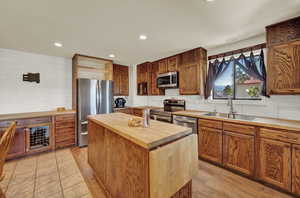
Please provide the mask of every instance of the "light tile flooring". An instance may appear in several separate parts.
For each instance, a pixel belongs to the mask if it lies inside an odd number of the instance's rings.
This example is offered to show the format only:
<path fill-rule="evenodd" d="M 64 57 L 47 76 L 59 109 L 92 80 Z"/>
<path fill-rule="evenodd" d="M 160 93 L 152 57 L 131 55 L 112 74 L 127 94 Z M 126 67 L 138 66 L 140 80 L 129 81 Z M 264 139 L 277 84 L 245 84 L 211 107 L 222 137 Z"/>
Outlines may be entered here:
<path fill-rule="evenodd" d="M 85 198 L 92 197 L 87 186 L 73 157 L 70 149 L 64 149 L 54 152 L 46 153 L 22 159 L 11 161 L 5 164 L 4 170 L 5 176 L 4 180 L 0 184 L 0 185 L 7 198 L 73 198 Z"/>

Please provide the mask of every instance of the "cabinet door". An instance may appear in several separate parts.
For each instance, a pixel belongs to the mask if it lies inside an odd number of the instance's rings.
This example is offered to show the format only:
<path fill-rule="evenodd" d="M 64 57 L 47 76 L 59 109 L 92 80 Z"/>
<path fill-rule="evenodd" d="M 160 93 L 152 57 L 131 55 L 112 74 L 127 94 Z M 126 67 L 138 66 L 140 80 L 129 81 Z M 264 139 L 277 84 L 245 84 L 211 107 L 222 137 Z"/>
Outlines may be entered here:
<path fill-rule="evenodd" d="M 292 192 L 298 195 L 300 195 L 300 145 L 293 145 L 292 158 Z"/>
<path fill-rule="evenodd" d="M 284 44 L 275 46 L 269 48 L 268 53 L 268 73 L 269 71 L 268 80 L 268 91 L 272 94 L 287 94 L 300 93 L 300 41 L 296 41 L 288 44 Z"/>
<path fill-rule="evenodd" d="M 198 139 L 199 145 L 199 149 L 198 147 L 200 157 L 211 161 L 216 163 L 221 164 L 222 162 L 222 132 L 221 130 L 203 127 L 201 127 L 199 133 L 199 141 Z"/>
<path fill-rule="evenodd" d="M 15 134 L 14 138 L 9 150 L 7 158 L 10 159 L 24 154 L 25 152 L 25 132 L 24 128 L 17 128 Z"/>
<path fill-rule="evenodd" d="M 120 76 L 119 80 L 120 78 L 119 91 L 120 89 L 119 94 L 122 96 L 128 96 L 129 94 L 129 68 L 126 66 L 121 66 L 119 72 L 120 70 Z"/>
<path fill-rule="evenodd" d="M 157 61 L 151 64 L 150 81 L 150 94 L 153 95 L 164 95 L 164 89 L 161 89 L 157 88 L 157 78 L 159 71 L 159 65 Z"/>
<path fill-rule="evenodd" d="M 160 73 L 164 73 L 168 72 L 168 63 L 167 59 L 162 59 L 164 60 L 161 60 L 158 62 L 159 66 L 159 73 L 162 74 Z"/>
<path fill-rule="evenodd" d="M 259 156 L 260 162 L 260 178 L 264 181 L 268 183 L 272 184 L 286 190 L 291 190 L 291 144 L 267 139 L 261 138 L 260 143 L 260 152 Z"/>
<path fill-rule="evenodd" d="M 113 75 L 114 87 L 113 91 L 116 96 L 120 95 L 120 71 L 119 66 L 114 64 L 113 67 Z"/>
<path fill-rule="evenodd" d="M 198 70 L 199 65 L 197 64 L 192 64 L 190 65 L 183 65 L 179 67 L 179 91 L 181 95 L 194 95 L 199 94 L 199 68 Z"/>
<path fill-rule="evenodd" d="M 176 56 L 172 57 L 167 59 L 168 63 L 168 72 L 170 72 L 177 71 L 178 61 L 178 57 Z"/>
<path fill-rule="evenodd" d="M 254 171 L 254 136 L 228 132 L 224 132 L 223 135 L 223 164 L 227 167 L 233 169 L 250 176 L 253 175 Z"/>

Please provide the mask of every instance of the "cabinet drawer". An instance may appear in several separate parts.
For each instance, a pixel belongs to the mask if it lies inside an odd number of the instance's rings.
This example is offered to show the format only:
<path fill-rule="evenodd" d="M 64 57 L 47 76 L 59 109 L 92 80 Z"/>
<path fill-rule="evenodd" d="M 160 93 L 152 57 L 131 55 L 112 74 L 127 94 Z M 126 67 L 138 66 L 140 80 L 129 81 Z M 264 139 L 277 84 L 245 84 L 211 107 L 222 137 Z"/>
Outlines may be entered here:
<path fill-rule="evenodd" d="M 69 133 L 65 134 L 62 134 L 56 135 L 56 143 L 57 143 L 65 141 L 71 140 L 75 142 L 75 134 L 73 133 Z"/>
<path fill-rule="evenodd" d="M 70 139 L 68 140 L 56 143 L 56 147 L 55 145 L 56 148 L 61 148 L 71 146 L 75 144 L 75 139 Z"/>
<path fill-rule="evenodd" d="M 222 129 L 222 123 L 221 121 L 217 121 L 209 120 L 199 119 L 198 124 L 200 129 L 200 127 L 207 127 L 211 128 Z"/>
<path fill-rule="evenodd" d="M 300 144 L 300 134 L 298 134 L 286 131 L 275 130 L 271 129 L 261 128 L 260 131 L 260 136 L 264 138 L 272 139 L 281 141 L 290 143 L 299 144 Z"/>
<path fill-rule="evenodd" d="M 63 128 L 75 127 L 75 121 L 67 121 L 63 122 L 56 122 L 56 129 Z"/>
<path fill-rule="evenodd" d="M 58 123 L 59 122 L 71 121 L 74 120 L 75 122 L 75 115 L 71 114 L 72 115 L 60 115 L 55 117 L 55 121 Z"/>
<path fill-rule="evenodd" d="M 228 123 L 224 122 L 223 125 L 223 127 L 224 131 L 228 131 L 241 133 L 249 135 L 254 135 L 255 133 L 255 127 L 247 125 L 242 125 L 238 124 Z"/>
<path fill-rule="evenodd" d="M 73 127 L 67 127 L 69 128 L 64 128 L 58 129 L 56 130 L 56 134 L 61 134 L 70 133 L 75 134 L 75 128 Z"/>

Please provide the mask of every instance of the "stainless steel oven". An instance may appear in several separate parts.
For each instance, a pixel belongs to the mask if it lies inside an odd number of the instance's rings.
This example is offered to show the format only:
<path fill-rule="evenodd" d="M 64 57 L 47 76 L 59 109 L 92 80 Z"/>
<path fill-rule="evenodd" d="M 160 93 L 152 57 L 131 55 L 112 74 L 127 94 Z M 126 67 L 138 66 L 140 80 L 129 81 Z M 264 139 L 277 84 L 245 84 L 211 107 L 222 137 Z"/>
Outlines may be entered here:
<path fill-rule="evenodd" d="M 178 72 L 168 72 L 170 73 L 159 74 L 157 77 L 157 87 L 160 88 L 178 88 Z"/>
<path fill-rule="evenodd" d="M 155 120 L 171 123 L 172 123 L 172 112 L 185 110 L 185 101 L 183 100 L 170 99 L 166 99 L 165 101 L 164 99 L 164 108 L 156 109 L 152 109 L 150 112 L 150 117 Z"/>

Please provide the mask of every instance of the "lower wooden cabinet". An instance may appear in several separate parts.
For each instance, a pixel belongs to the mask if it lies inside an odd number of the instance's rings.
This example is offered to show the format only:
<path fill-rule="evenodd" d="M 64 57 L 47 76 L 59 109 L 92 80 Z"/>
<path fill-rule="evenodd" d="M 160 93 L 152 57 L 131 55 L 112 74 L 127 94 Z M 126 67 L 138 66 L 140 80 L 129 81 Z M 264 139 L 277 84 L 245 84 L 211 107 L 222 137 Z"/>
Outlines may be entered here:
<path fill-rule="evenodd" d="M 198 148 L 200 157 L 211 161 L 216 163 L 221 164 L 222 162 L 222 131 L 217 129 L 210 128 L 204 127 L 200 127 L 199 135 L 198 136 L 199 138 L 198 143 L 199 141 L 199 146 Z"/>
<path fill-rule="evenodd" d="M 268 183 L 289 191 L 291 190 L 291 151 L 292 147 L 291 144 L 278 141 L 261 138 L 260 141 L 260 151 L 259 155 L 260 159 L 260 179 Z"/>
<path fill-rule="evenodd" d="M 17 128 L 15 134 L 14 138 L 9 151 L 8 154 L 7 159 L 9 159 L 20 156 L 24 155 L 26 150 L 25 139 L 25 132 L 24 128 Z"/>
<path fill-rule="evenodd" d="M 298 195 L 300 195 L 300 145 L 293 145 L 292 154 L 292 192 Z"/>
<path fill-rule="evenodd" d="M 66 115 L 56 116 L 55 121 L 55 148 L 61 148 L 69 146 L 75 145 L 76 141 L 75 132 L 75 117 L 72 113 L 71 115 Z"/>
<path fill-rule="evenodd" d="M 223 134 L 223 165 L 229 168 L 233 169 L 250 176 L 253 175 L 254 171 L 254 158 L 255 154 L 254 143 L 254 136 L 241 134 L 237 133 L 228 132 L 224 131 Z"/>

